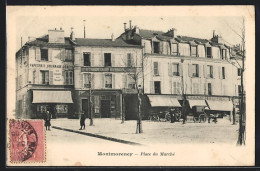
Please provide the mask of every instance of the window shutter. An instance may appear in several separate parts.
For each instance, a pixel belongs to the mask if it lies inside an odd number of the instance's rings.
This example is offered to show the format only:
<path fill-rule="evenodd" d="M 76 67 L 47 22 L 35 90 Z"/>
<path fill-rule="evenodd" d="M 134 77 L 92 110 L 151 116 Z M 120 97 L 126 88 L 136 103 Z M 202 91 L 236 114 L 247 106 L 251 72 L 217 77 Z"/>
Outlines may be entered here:
<path fill-rule="evenodd" d="M 35 79 L 36 83 L 35 81 L 36 84 L 40 84 L 40 71 L 38 70 L 36 70 L 36 81 Z"/>
<path fill-rule="evenodd" d="M 48 49 L 48 61 L 52 61 L 52 50 L 50 49 Z"/>
<path fill-rule="evenodd" d="M 104 88 L 104 86 L 105 74 L 101 74 L 100 85 L 101 88 Z"/>
<path fill-rule="evenodd" d="M 100 67 L 104 67 L 104 53 L 100 55 Z"/>
<path fill-rule="evenodd" d="M 172 63 L 168 63 L 168 76 L 172 77 L 171 76 L 173 75 L 172 68 Z"/>
<path fill-rule="evenodd" d="M 203 65 L 198 65 L 198 74 L 200 78 L 203 77 Z"/>
<path fill-rule="evenodd" d="M 129 75 L 125 74 L 123 76 L 123 84 L 124 88 L 127 88 L 127 76 Z"/>
<path fill-rule="evenodd" d="M 213 78 L 216 79 L 217 78 L 218 68 L 217 66 L 213 66 Z"/>
<path fill-rule="evenodd" d="M 159 51 L 160 49 L 159 54 L 163 54 L 163 42 L 159 42 Z"/>
<path fill-rule="evenodd" d="M 204 77 L 207 78 L 207 65 L 203 65 L 204 67 Z"/>
<path fill-rule="evenodd" d="M 83 81 L 84 77 L 83 79 L 84 75 L 85 74 L 81 73 L 80 76 L 79 88 L 83 88 L 84 87 L 83 84 L 84 84 Z"/>
<path fill-rule="evenodd" d="M 156 93 L 154 91 L 154 82 L 152 81 L 150 81 L 150 93 L 152 94 Z"/>
<path fill-rule="evenodd" d="M 40 48 L 36 48 L 36 61 L 40 61 L 41 59 L 41 53 Z"/>
<path fill-rule="evenodd" d="M 94 73 L 92 74 L 91 75 L 91 88 L 94 88 L 95 86 L 95 77 Z"/>
<path fill-rule="evenodd" d="M 113 74 L 112 75 L 112 88 L 115 89 L 116 88 L 115 81 L 115 76 L 117 75 Z"/>
<path fill-rule="evenodd" d="M 158 63 L 158 75 L 163 75 L 163 72 L 160 72 L 161 67 L 161 63 L 159 61 Z"/>
<path fill-rule="evenodd" d="M 94 61 L 94 54 L 90 53 L 91 65 L 92 67 L 95 66 Z"/>
<path fill-rule="evenodd" d="M 188 66 L 188 73 L 189 77 L 192 77 L 192 64 L 189 63 Z"/>
<path fill-rule="evenodd" d="M 63 84 L 66 85 L 66 80 L 65 71 L 62 71 L 63 80 Z"/>
<path fill-rule="evenodd" d="M 111 53 L 111 63 L 112 67 L 115 67 L 115 54 L 113 53 Z"/>
<path fill-rule="evenodd" d="M 219 72 L 218 70 L 219 75 L 219 79 L 221 79 L 222 74 L 221 73 L 221 66 L 219 66 L 218 68 Z"/>
<path fill-rule="evenodd" d="M 66 60 L 65 55 L 65 49 L 61 49 L 61 60 L 64 61 Z"/>
<path fill-rule="evenodd" d="M 179 68 L 179 75 L 182 76 L 183 76 L 183 64 L 181 63 L 178 64 Z"/>
<path fill-rule="evenodd" d="M 52 85 L 53 85 L 53 71 L 49 71 L 49 84 Z"/>
<path fill-rule="evenodd" d="M 170 78 L 169 83 L 170 94 L 173 94 L 172 89 L 172 80 Z"/>

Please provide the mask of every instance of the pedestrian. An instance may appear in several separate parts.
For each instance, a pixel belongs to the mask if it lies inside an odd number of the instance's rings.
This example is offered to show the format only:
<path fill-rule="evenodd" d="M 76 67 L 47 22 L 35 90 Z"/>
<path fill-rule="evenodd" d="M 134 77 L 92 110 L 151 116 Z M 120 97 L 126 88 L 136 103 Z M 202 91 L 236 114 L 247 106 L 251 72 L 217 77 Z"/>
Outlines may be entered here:
<path fill-rule="evenodd" d="M 174 117 L 174 111 L 173 107 L 171 108 L 170 109 L 170 113 L 169 111 L 171 119 L 171 123 L 174 123 L 174 119 L 175 115 Z"/>
<path fill-rule="evenodd" d="M 80 122 L 80 126 L 81 126 L 79 130 L 85 129 L 85 118 L 86 120 L 85 114 L 81 114 Z"/>
<path fill-rule="evenodd" d="M 50 130 L 51 122 L 50 123 L 51 119 L 51 115 L 49 111 L 47 109 L 46 114 L 44 120 L 45 120 L 45 124 L 46 130 Z"/>

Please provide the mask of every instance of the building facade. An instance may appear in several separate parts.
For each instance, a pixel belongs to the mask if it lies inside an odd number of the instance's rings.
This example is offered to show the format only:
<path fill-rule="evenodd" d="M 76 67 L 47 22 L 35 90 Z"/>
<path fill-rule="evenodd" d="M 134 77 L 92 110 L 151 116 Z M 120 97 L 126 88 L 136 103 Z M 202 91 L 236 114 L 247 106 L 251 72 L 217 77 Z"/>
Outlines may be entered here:
<path fill-rule="evenodd" d="M 74 86 L 74 71 L 73 62 L 74 60 L 73 43 L 68 37 L 64 37 L 64 32 L 62 29 L 58 30 L 49 30 L 47 35 L 28 42 L 16 53 L 16 83 L 17 81 L 16 89 L 16 118 L 42 118 L 44 113 L 49 110 L 53 113 L 54 117 L 71 117 L 69 116 L 73 111 L 73 102 L 71 92 Z"/>

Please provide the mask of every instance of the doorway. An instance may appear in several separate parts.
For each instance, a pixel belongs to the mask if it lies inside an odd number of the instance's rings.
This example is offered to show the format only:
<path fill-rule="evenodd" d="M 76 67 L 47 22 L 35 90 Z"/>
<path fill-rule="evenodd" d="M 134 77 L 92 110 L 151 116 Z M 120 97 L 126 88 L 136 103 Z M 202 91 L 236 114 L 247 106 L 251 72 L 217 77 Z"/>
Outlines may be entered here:
<path fill-rule="evenodd" d="M 88 118 L 89 116 L 89 103 L 88 99 L 82 99 L 82 112 L 87 115 Z"/>
<path fill-rule="evenodd" d="M 110 118 L 111 116 L 110 104 L 110 100 L 101 100 L 101 117 L 104 118 Z"/>

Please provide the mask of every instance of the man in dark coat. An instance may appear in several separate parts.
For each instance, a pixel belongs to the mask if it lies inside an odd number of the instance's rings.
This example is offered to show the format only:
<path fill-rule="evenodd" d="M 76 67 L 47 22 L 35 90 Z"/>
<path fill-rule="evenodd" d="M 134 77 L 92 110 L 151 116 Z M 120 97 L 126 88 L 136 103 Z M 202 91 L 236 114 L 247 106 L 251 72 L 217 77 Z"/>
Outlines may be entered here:
<path fill-rule="evenodd" d="M 80 122 L 80 126 L 81 126 L 79 130 L 85 129 L 85 118 L 86 120 L 85 114 L 81 114 Z M 83 128 L 82 129 L 82 127 L 83 127 Z"/>
<path fill-rule="evenodd" d="M 45 120 L 45 124 L 46 130 L 50 130 L 51 122 L 50 124 L 51 119 L 51 115 L 49 111 L 46 111 L 46 114 L 44 120 Z"/>
<path fill-rule="evenodd" d="M 170 113 L 169 111 L 171 119 L 171 123 L 174 123 L 175 118 L 174 113 L 174 109 L 172 108 L 174 107 L 170 108 Z"/>

